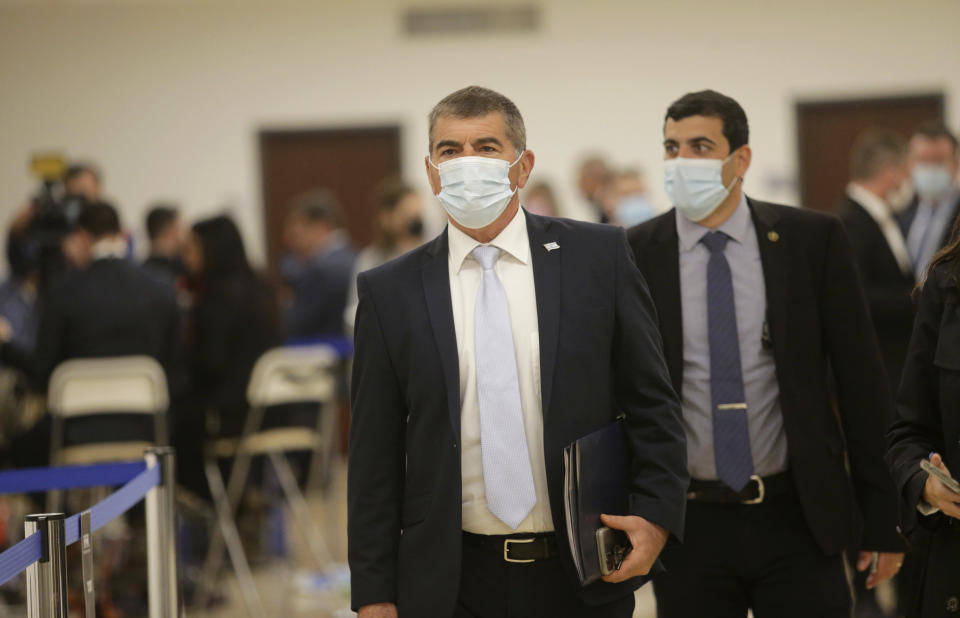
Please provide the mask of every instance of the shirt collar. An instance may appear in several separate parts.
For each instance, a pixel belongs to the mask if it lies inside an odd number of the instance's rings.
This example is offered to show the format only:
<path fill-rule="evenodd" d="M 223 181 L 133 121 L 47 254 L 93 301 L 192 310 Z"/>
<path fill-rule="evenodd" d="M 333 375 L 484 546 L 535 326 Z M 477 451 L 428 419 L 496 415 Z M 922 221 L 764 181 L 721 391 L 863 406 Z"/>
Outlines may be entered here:
<path fill-rule="evenodd" d="M 489 244 L 497 247 L 524 265 L 530 262 L 530 251 L 525 212 L 522 208 L 519 208 L 513 218 L 503 230 Z M 465 260 L 476 247 L 482 244 L 469 236 L 458 228 L 448 223 L 447 228 L 450 260 L 455 267 L 457 272 L 459 272 Z"/>
<path fill-rule="evenodd" d="M 126 258 L 128 249 L 127 241 L 122 237 L 109 237 L 96 242 L 91 249 L 91 255 L 93 260 L 108 259 L 122 259 Z"/>
<path fill-rule="evenodd" d="M 717 230 L 723 232 L 733 240 L 743 245 L 751 232 L 752 224 L 751 215 L 745 194 L 741 193 L 741 197 L 737 207 L 732 214 Z M 676 212 L 677 230 L 680 249 L 684 252 L 692 251 L 700 241 L 711 229 L 688 219 L 677 210 Z"/>
<path fill-rule="evenodd" d="M 853 182 L 848 184 L 846 192 L 848 196 L 862 206 L 875 221 L 883 222 L 893 217 L 886 202 L 882 199 L 859 184 Z"/>

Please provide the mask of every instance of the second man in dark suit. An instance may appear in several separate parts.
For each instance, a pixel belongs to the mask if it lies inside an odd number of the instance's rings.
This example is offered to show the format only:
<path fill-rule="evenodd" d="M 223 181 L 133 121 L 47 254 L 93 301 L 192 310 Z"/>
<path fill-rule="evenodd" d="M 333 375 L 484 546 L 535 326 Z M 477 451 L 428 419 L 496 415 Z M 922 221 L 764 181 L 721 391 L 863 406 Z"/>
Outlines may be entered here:
<path fill-rule="evenodd" d="M 666 361 L 675 389 L 681 394 L 691 480 L 684 544 L 667 548 L 663 557 L 667 572 L 654 583 L 661 618 L 742 618 L 750 607 L 757 618 L 849 617 L 851 602 L 841 553 L 850 546 L 882 553 L 870 586 L 894 575 L 903 557 L 896 529 L 896 497 L 883 462 L 883 432 L 891 416 L 892 402 L 847 240 L 839 221 L 816 213 L 747 199 L 740 186 L 751 161 L 746 114 L 736 101 L 712 90 L 687 94 L 669 107 L 664 125 L 665 185 L 676 209 L 631 230 L 629 237 L 657 308 Z M 861 553 L 859 568 L 869 568 L 870 551 Z M 839 416 L 834 411 L 830 380 L 834 380 Z"/>

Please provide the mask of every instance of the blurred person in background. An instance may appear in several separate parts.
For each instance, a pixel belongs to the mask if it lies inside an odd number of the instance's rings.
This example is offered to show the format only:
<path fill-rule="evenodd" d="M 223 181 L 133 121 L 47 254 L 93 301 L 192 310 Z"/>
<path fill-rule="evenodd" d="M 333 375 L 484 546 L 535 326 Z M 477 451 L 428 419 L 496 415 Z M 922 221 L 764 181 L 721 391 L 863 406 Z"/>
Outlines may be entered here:
<path fill-rule="evenodd" d="M 604 207 L 606 196 L 610 188 L 613 174 L 606 160 L 602 157 L 594 155 L 588 157 L 581 162 L 578 172 L 578 184 L 582 197 L 594 213 L 600 222 L 605 223 L 609 222 L 609 217 Z"/>
<path fill-rule="evenodd" d="M 347 330 L 352 333 L 355 321 L 355 315 L 358 302 L 356 282 L 357 275 L 402 255 L 422 244 L 424 236 L 424 224 L 422 216 L 422 201 L 414 189 L 399 178 L 389 178 L 382 181 L 377 187 L 377 209 L 374 217 L 375 235 L 373 243 L 359 253 L 354 265 L 354 270 L 351 276 L 347 307 L 344 316 Z"/>
<path fill-rule="evenodd" d="M 219 438 L 233 438 L 242 435 L 249 408 L 247 389 L 254 365 L 263 353 L 282 342 L 276 301 L 272 289 L 249 263 L 239 229 L 229 216 L 222 215 L 199 221 L 193 225 L 184 246 L 184 261 L 188 271 L 193 300 L 186 330 L 186 359 L 190 381 L 188 393 L 175 419 L 174 444 L 177 454 L 178 481 L 200 498 L 209 498 L 210 492 L 204 472 L 204 456 L 206 443 Z M 257 509 L 251 511 L 244 501 L 237 521 L 245 532 L 242 536 L 250 557 L 259 553 L 258 518 L 263 512 Z M 190 566 L 198 566 L 206 550 L 202 543 L 185 543 L 183 561 Z M 201 522 L 190 522 L 188 526 L 197 528 L 196 534 L 187 533 L 188 537 L 203 538 Z M 187 593 L 193 594 L 196 573 L 189 569 Z M 273 419 L 277 415 L 271 414 L 265 420 Z"/>
<path fill-rule="evenodd" d="M 889 383 L 894 393 L 899 385 L 914 320 L 914 303 L 911 295 L 914 285 L 914 274 L 905 240 L 895 218 L 893 204 L 910 178 L 906 163 L 906 143 L 901 136 L 893 132 L 873 129 L 860 133 L 850 153 L 850 181 L 839 214 L 847 232 L 863 285 Z M 854 577 L 855 613 L 861 618 L 885 615 L 879 606 L 874 591 L 865 589 L 867 572 L 856 572 Z M 912 596 L 912 592 L 904 586 L 912 579 L 913 563 L 908 553 L 897 579 L 900 599 Z M 851 561 L 856 562 L 856 556 L 851 554 Z"/>
<path fill-rule="evenodd" d="M 915 200 L 900 217 L 917 281 L 921 281 L 934 254 L 951 242 L 951 231 L 960 209 L 960 188 L 957 177 L 960 166 L 960 155 L 957 137 L 942 124 L 935 123 L 923 126 L 914 133 L 909 142 L 909 162 L 911 170 L 911 177 L 916 194 Z"/>
<path fill-rule="evenodd" d="M 41 314 L 35 349 L 32 354 L 8 339 L 0 348 L 3 359 L 26 372 L 31 377 L 37 392 L 44 392 L 50 375 L 58 364 L 69 359 L 140 355 L 150 356 L 158 361 L 169 375 L 173 371 L 178 355 L 180 317 L 172 290 L 156 281 L 126 259 L 126 245 L 116 210 L 110 204 L 95 202 L 84 207 L 78 218 L 75 230 L 70 234 L 76 269 L 67 272 L 51 289 L 45 300 Z M 104 422 L 109 423 L 111 440 L 135 439 L 130 435 L 142 436 L 145 431 L 138 419 L 126 423 L 106 418 L 80 419 L 71 430 L 74 441 L 86 442 L 103 438 Z M 19 440 L 15 441 L 14 460 L 19 465 L 44 465 L 49 451 L 49 427 L 43 427 L 34 436 L 35 440 Z"/>
<path fill-rule="evenodd" d="M 550 183 L 542 181 L 532 183 L 524 190 L 522 203 L 526 211 L 537 215 L 554 217 L 559 216 L 560 209 L 556 197 L 554 189 Z"/>
<path fill-rule="evenodd" d="M 649 199 L 646 183 L 642 172 L 638 169 L 625 169 L 614 173 L 609 190 L 604 198 L 604 210 L 608 222 L 626 228 L 632 227 L 652 218 L 659 212 Z"/>
<path fill-rule="evenodd" d="M 37 302 L 39 273 L 34 263 L 18 249 L 29 223 L 28 211 L 23 211 L 14 221 L 9 230 L 6 247 L 9 273 L 7 279 L 0 283 L 0 328 L 9 331 L 6 336 L 0 331 L 0 339 L 8 339 L 22 350 L 33 353 L 39 317 Z M 4 362 L 0 356 L 0 366 Z"/>
<path fill-rule="evenodd" d="M 318 190 L 296 197 L 291 204 L 284 232 L 284 239 L 289 252 L 280 265 L 281 274 L 292 290 L 292 298 L 285 312 L 285 330 L 287 339 L 302 339 L 342 335 L 344 331 L 344 318 L 356 255 L 345 230 L 342 207 L 337 199 L 328 190 Z"/>
<path fill-rule="evenodd" d="M 178 281 L 187 274 L 182 258 L 182 253 L 186 232 L 177 208 L 173 205 L 159 204 L 150 208 L 145 221 L 149 244 L 149 254 L 143 265 L 144 269 L 166 283 L 176 286 Z"/>
<path fill-rule="evenodd" d="M 928 460 L 945 474 L 956 476 L 960 466 L 960 306 L 960 243 L 954 241 L 934 258 L 922 284 L 916 318 L 898 397 L 895 421 L 888 434 L 889 444 L 887 460 L 900 493 L 901 507 L 901 524 L 905 535 L 912 539 L 918 532 L 930 540 L 916 557 L 919 561 L 919 593 L 903 613 L 912 618 L 930 618 L 956 615 L 960 606 L 960 496 L 921 468 L 921 461 Z"/>
<path fill-rule="evenodd" d="M 230 216 L 222 215 L 194 223 L 184 247 L 184 261 L 189 273 L 194 298 L 188 329 L 187 352 L 191 378 L 190 409 L 210 416 L 207 422 L 193 427 L 202 437 L 205 427 L 217 436 L 233 436 L 241 434 L 248 407 L 246 389 L 254 364 L 265 351 L 279 344 L 281 339 L 274 296 L 269 286 L 254 270 L 248 261 L 240 232 Z"/>
<path fill-rule="evenodd" d="M 893 401 L 871 325 L 867 304 L 843 227 L 836 218 L 809 210 L 766 203 L 745 196 L 742 183 L 752 161 L 747 116 L 738 102 L 718 92 L 708 90 L 686 94 L 671 104 L 663 119 L 665 190 L 676 208 L 630 230 L 629 237 L 657 310 L 666 360 L 676 392 L 681 396 L 690 475 L 684 543 L 666 548 L 663 559 L 667 572 L 653 581 L 660 618 L 743 618 L 751 608 L 756 618 L 850 618 L 852 607 L 842 553 L 858 549 L 857 570 L 865 571 L 878 551 L 877 569 L 866 581 L 870 588 L 895 575 L 903 559 L 903 545 L 896 528 L 896 494 L 884 462 L 884 431 L 892 417 Z"/>
<path fill-rule="evenodd" d="M 898 387 L 914 318 L 914 305 L 911 294 L 915 282 L 913 268 L 906 242 L 897 223 L 888 197 L 897 194 L 909 178 L 906 162 L 906 146 L 903 139 L 895 133 L 874 130 L 860 134 L 850 154 L 850 180 L 839 213 L 848 235 L 866 294 L 885 367 L 893 390 Z"/>
<path fill-rule="evenodd" d="M 99 201 L 102 196 L 101 172 L 90 162 L 73 162 L 67 169 L 63 179 L 63 188 L 66 196 L 81 196 L 91 203 Z"/>

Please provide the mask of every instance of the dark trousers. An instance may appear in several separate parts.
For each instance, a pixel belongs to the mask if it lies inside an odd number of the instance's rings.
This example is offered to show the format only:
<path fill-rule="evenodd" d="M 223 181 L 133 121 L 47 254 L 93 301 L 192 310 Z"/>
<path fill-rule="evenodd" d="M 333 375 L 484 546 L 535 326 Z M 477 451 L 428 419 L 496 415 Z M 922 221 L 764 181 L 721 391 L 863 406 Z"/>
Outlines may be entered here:
<path fill-rule="evenodd" d="M 684 544 L 667 547 L 662 557 L 668 572 L 654 581 L 659 618 L 745 618 L 750 608 L 756 618 L 849 618 L 851 614 L 851 598 L 841 555 L 825 556 L 818 547 L 804 519 L 799 501 L 791 489 L 787 494 L 773 497 L 758 505 L 714 504 L 692 501 L 688 503 Z"/>
<path fill-rule="evenodd" d="M 454 618 L 631 618 L 635 602 L 632 593 L 613 603 L 600 606 L 587 606 L 577 595 L 577 583 L 564 570 L 559 558 L 551 558 L 525 564 L 509 563 L 493 553 L 464 543 L 460 587 Z"/>

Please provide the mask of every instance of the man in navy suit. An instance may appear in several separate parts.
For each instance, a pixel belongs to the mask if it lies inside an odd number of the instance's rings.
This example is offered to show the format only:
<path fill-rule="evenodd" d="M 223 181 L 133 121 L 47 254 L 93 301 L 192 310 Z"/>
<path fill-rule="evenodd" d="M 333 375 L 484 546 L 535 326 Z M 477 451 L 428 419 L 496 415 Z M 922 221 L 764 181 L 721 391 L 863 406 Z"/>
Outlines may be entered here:
<path fill-rule="evenodd" d="M 516 190 L 525 186 L 534 164 L 519 111 L 508 98 L 484 88 L 469 87 L 447 96 L 431 112 L 427 171 L 433 190 L 449 215 L 448 228 L 429 244 L 359 276 L 349 473 L 349 550 L 353 603 L 362 618 L 399 615 L 419 618 L 472 616 L 631 617 L 634 592 L 670 537 L 679 539 L 683 526 L 688 472 L 678 402 L 665 365 L 653 306 L 621 228 L 535 216 L 521 210 Z M 568 547 L 563 501 L 563 447 L 611 422 L 622 412 L 632 454 L 627 517 L 604 517 L 605 525 L 625 530 L 633 546 L 619 570 L 591 586 L 579 587 Z"/>

